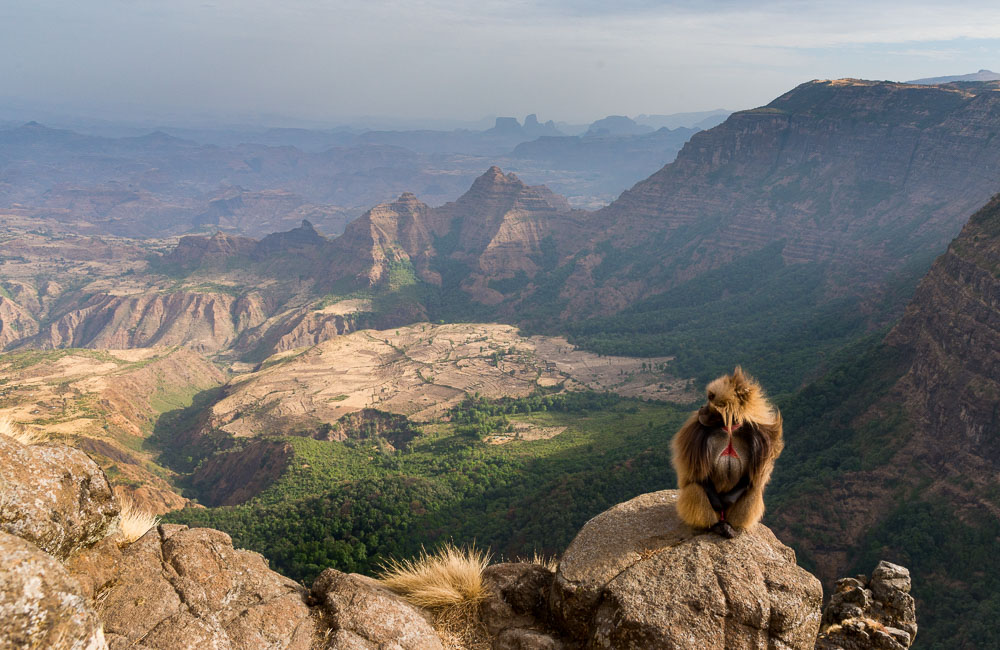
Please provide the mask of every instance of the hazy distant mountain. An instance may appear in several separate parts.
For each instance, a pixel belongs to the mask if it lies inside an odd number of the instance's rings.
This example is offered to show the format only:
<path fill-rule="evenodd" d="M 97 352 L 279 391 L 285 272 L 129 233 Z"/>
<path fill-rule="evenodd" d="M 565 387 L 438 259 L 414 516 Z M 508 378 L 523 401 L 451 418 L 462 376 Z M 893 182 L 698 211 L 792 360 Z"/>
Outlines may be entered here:
<path fill-rule="evenodd" d="M 1000 80 L 1000 74 L 986 69 L 982 69 L 977 72 L 963 75 L 958 75 L 935 77 L 912 80 L 905 83 L 927 85 L 932 85 L 956 82 L 971 82 L 994 81 Z"/>
<path fill-rule="evenodd" d="M 652 132 L 654 128 L 639 124 L 627 116 L 614 115 L 603 118 L 592 123 L 585 135 L 593 136 L 612 135 L 641 135 Z"/>
<path fill-rule="evenodd" d="M 662 129 L 640 135 L 596 135 L 589 133 L 583 136 L 542 137 L 532 141 L 519 144 L 510 155 L 520 165 L 531 165 L 553 169 L 578 170 L 592 177 L 592 187 L 605 191 L 613 198 L 626 188 L 647 177 L 653 171 L 672 161 L 683 145 L 698 130 L 686 128 Z M 565 186 L 556 179 L 545 179 L 548 186 L 563 193 L 572 193 L 572 185 Z M 527 178 L 530 174 L 521 173 Z"/>
<path fill-rule="evenodd" d="M 688 112 L 660 115 L 662 114 L 640 114 L 633 119 L 638 123 L 655 128 L 667 128 L 674 129 L 682 127 L 709 129 L 721 123 L 733 112 L 725 109 L 716 109 L 708 111 Z"/>
<path fill-rule="evenodd" d="M 672 159 L 687 134 L 651 135 L 649 142 L 631 142 L 618 151 L 632 154 L 624 161 L 614 148 L 588 147 L 579 157 L 511 158 L 511 151 L 524 142 L 563 136 L 552 121 L 542 122 L 532 113 L 523 120 L 499 117 L 493 128 L 480 131 L 316 131 L 304 129 L 233 130 L 172 130 L 117 137 L 88 135 L 31 122 L 0 131 L 0 209 L 15 206 L 42 220 L 53 220 L 77 233 L 151 237 L 176 235 L 207 227 L 257 237 L 310 219 L 325 233 L 339 234 L 345 223 L 373 205 L 412 190 L 431 205 L 455 200 L 485 168 L 495 163 L 515 168 L 534 184 L 551 184 L 577 205 L 596 208 L 607 204 L 625 189 Z M 235 186 L 258 197 L 244 196 L 242 205 L 216 200 Z"/>

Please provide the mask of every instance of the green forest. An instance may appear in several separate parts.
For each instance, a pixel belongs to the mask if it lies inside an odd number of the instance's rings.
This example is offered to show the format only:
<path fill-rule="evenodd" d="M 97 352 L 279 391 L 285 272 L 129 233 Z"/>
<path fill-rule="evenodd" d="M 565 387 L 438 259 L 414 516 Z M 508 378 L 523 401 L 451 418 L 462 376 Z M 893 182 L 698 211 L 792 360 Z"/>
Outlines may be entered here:
<path fill-rule="evenodd" d="M 250 502 L 237 506 L 187 509 L 168 514 L 166 521 L 217 528 L 231 534 L 236 545 L 263 553 L 277 570 L 307 583 L 329 565 L 345 571 L 371 573 L 389 557 L 407 557 L 443 541 L 489 546 L 496 555 L 507 558 L 534 554 L 559 555 L 585 521 L 616 503 L 645 492 L 675 487 L 669 456 L 669 440 L 689 409 L 595 393 L 571 393 L 492 401 L 473 396 L 449 413 L 448 421 L 422 426 L 422 433 L 404 449 L 393 452 L 369 439 L 332 442 L 290 436 L 296 455 L 281 478 Z M 567 429 L 554 438 L 491 446 L 481 438 L 516 421 L 548 427 L 563 426 Z"/>

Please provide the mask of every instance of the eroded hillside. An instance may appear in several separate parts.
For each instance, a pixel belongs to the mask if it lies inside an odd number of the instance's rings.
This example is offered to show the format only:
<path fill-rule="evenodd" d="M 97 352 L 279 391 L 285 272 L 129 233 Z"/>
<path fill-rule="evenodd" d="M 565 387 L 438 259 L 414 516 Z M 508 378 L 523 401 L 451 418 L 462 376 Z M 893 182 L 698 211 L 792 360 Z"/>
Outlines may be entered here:
<path fill-rule="evenodd" d="M 994 593 L 998 564 L 990 551 L 1000 530 L 1000 466 L 993 450 L 1000 433 L 1000 201 L 996 197 L 971 219 L 921 282 L 901 321 L 884 339 L 796 397 L 786 412 L 790 435 L 785 463 L 776 476 L 778 498 L 771 521 L 794 540 L 824 580 L 862 565 L 875 554 L 914 564 L 921 579 L 915 591 L 918 598 L 939 604 L 935 612 L 928 612 L 929 642 L 972 647 L 996 640 L 995 631 L 974 623 L 966 593 Z"/>
<path fill-rule="evenodd" d="M 162 413 L 189 405 L 195 394 L 220 385 L 226 377 L 218 368 L 194 352 L 183 348 L 153 348 L 122 350 L 63 350 L 44 352 L 30 351 L 0 355 L 0 415 L 35 432 L 45 440 L 60 441 L 83 450 L 97 460 L 114 484 L 127 487 L 143 505 L 161 513 L 180 506 L 187 502 L 177 492 L 171 472 L 156 462 L 157 452 L 146 443 Z"/>

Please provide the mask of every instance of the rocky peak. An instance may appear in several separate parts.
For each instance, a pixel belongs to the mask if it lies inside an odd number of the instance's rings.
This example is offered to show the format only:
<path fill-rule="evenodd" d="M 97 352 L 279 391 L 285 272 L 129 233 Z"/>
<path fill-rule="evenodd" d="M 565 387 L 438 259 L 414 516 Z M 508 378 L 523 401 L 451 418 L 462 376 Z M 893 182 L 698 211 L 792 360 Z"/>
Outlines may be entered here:
<path fill-rule="evenodd" d="M 403 193 L 392 203 L 398 205 L 411 205 L 409 206 L 423 205 L 419 200 L 414 193 L 408 191 Z"/>
<path fill-rule="evenodd" d="M 917 629 L 914 598 L 910 596 L 911 582 L 909 571 L 905 568 L 882 560 L 878 565 L 869 579 L 864 575 L 837 580 L 835 591 L 824 611 L 822 623 L 823 627 L 816 646 L 817 650 L 867 649 L 892 650 L 907 650 L 915 640 Z"/>
<path fill-rule="evenodd" d="M 327 243 L 327 239 L 318 233 L 310 221 L 303 219 L 299 227 L 283 232 L 273 233 L 264 237 L 254 249 L 254 256 L 259 259 L 268 255 L 295 252 L 305 248 L 314 247 L 320 247 Z"/>
<path fill-rule="evenodd" d="M 474 181 L 469 191 L 462 197 L 470 197 L 476 195 L 489 194 L 493 193 L 502 194 L 519 191 L 527 187 L 515 174 L 511 173 L 505 174 L 500 167 L 493 165 L 483 174 Z"/>
<path fill-rule="evenodd" d="M 557 625 L 590 648 L 755 647 L 812 648 L 819 628 L 822 590 L 818 580 L 796 564 L 794 551 L 780 543 L 766 526 L 758 525 L 730 540 L 688 527 L 676 516 L 676 489 L 642 495 L 614 507 L 588 522 L 562 556 L 549 600 Z"/>
<path fill-rule="evenodd" d="M 410 262 L 425 281 L 440 282 L 440 276 L 430 270 L 429 265 L 434 253 L 432 242 L 434 237 L 432 210 L 409 192 L 405 192 L 395 201 L 379 204 L 348 225 L 343 234 L 332 242 L 328 273 L 332 278 L 354 277 L 370 285 L 378 284 L 387 277 L 387 265 L 391 262 Z"/>
<path fill-rule="evenodd" d="M 567 201 L 544 186 L 528 186 L 514 173 L 505 174 L 498 166 L 491 166 L 486 172 L 475 180 L 470 189 L 452 204 L 448 204 L 442 208 L 453 207 L 445 212 L 458 214 L 462 212 L 479 217 L 484 215 L 499 216 L 505 211 L 513 209 L 536 211 L 551 211 L 555 212 L 568 211 L 570 207 Z"/>

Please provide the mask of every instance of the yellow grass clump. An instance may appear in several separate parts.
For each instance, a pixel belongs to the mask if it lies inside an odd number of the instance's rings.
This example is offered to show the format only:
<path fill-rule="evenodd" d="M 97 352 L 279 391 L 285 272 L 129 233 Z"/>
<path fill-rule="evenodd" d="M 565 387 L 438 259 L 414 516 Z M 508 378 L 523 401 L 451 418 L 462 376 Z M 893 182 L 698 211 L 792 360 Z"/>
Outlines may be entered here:
<path fill-rule="evenodd" d="M 24 445 L 32 445 L 43 441 L 44 437 L 41 433 L 27 428 L 17 423 L 13 422 L 10 418 L 4 416 L 0 418 L 0 435 L 4 435 Z"/>
<path fill-rule="evenodd" d="M 476 606 L 486 597 L 486 588 L 483 583 L 482 572 L 489 564 L 490 554 L 472 547 L 462 549 L 451 544 L 446 544 L 434 553 L 422 551 L 417 558 L 406 560 L 391 560 L 382 567 L 379 577 L 381 583 L 414 605 L 433 610 L 465 609 Z"/>
<path fill-rule="evenodd" d="M 514 561 L 528 563 L 543 567 L 553 572 L 557 571 L 559 561 L 557 557 L 553 556 L 547 556 L 535 550 L 531 557 L 519 557 Z"/>
<path fill-rule="evenodd" d="M 386 587 L 414 605 L 431 610 L 435 628 L 445 647 L 451 650 L 488 650 L 491 645 L 480 619 L 480 605 L 489 593 L 482 579 L 482 572 L 489 564 L 491 555 L 474 547 L 460 548 L 450 544 L 446 544 L 433 553 L 422 551 L 418 557 L 408 560 L 391 560 L 382 566 L 378 580 Z"/>
<path fill-rule="evenodd" d="M 121 517 L 117 539 L 119 545 L 127 545 L 134 542 L 159 523 L 160 518 L 142 508 L 129 496 L 123 492 L 115 490 L 121 505 L 120 512 Z"/>

